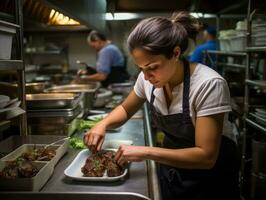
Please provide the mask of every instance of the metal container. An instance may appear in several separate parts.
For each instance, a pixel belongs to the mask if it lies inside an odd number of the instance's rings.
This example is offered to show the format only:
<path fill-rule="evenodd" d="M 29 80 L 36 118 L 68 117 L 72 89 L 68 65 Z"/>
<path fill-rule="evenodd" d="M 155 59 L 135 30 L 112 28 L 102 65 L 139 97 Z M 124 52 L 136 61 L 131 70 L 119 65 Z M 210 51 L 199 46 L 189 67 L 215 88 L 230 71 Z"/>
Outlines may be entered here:
<path fill-rule="evenodd" d="M 34 177 L 30 178 L 6 178 L 0 177 L 0 186 L 1 190 L 6 190 L 25 191 L 39 191 L 48 180 L 52 174 L 53 172 L 53 167 L 47 162 L 33 162 L 32 161 L 33 165 L 37 167 L 39 171 Z M 0 161 L 0 171 L 7 165 L 7 161 Z"/>
<path fill-rule="evenodd" d="M 95 83 L 85 84 L 73 84 L 57 86 L 52 87 L 45 90 L 45 92 L 51 92 L 62 93 L 66 92 L 77 93 L 83 93 L 84 95 L 82 106 L 83 109 L 86 114 L 92 107 L 95 99 L 95 94 L 98 89 L 99 89 L 100 85 L 100 83 L 96 82 Z"/>
<path fill-rule="evenodd" d="M 0 180 L 0 186 L 2 190 L 6 190 L 27 191 L 39 191 L 48 180 L 53 173 L 54 168 L 62 156 L 66 153 L 68 144 L 68 141 L 63 141 L 61 145 L 53 145 L 50 147 L 56 149 L 56 154 L 51 160 L 46 162 L 44 161 L 33 161 L 32 164 L 36 166 L 39 170 L 39 171 L 34 177 L 30 178 L 5 178 L 1 177 Z M 4 168 L 8 161 L 14 160 L 19 157 L 22 153 L 35 147 L 39 148 L 43 148 L 46 144 L 23 144 L 23 145 L 19 147 L 0 160 L 0 171 Z"/>
<path fill-rule="evenodd" d="M 70 122 L 66 124 L 53 124 L 47 123 L 33 124 L 29 123 L 28 126 L 29 134 L 34 135 L 56 135 L 71 136 L 75 131 L 77 129 L 78 121 L 79 120 L 75 119 Z"/>
<path fill-rule="evenodd" d="M 43 124 L 41 123 L 47 124 L 51 124 L 62 125 L 67 124 L 77 117 L 81 112 L 81 107 L 79 106 L 75 107 L 77 108 L 71 109 L 54 109 L 32 110 L 28 110 L 27 115 L 29 124 Z"/>
<path fill-rule="evenodd" d="M 0 45 L 1 43 L 0 50 L 0 59 L 10 59 L 11 57 L 12 43 L 12 39 L 13 37 L 16 33 L 16 28 L 20 27 L 19 26 L 15 24 L 7 22 L 0 20 Z"/>
<path fill-rule="evenodd" d="M 39 149 L 43 148 L 48 144 L 24 144 L 22 145 L 1 159 L 1 161 L 9 161 L 14 160 L 21 156 L 22 154 L 23 153 L 31 150 L 35 148 Z M 47 148 L 53 149 L 56 151 L 56 155 L 49 161 L 35 161 L 38 162 L 48 162 L 54 167 L 65 153 L 67 152 L 68 142 L 68 140 L 64 140 L 66 141 L 62 141 L 62 143 L 58 145 L 52 145 Z"/>
<path fill-rule="evenodd" d="M 111 100 L 112 96 L 112 91 L 102 88 L 100 88 L 97 93 L 96 96 L 96 98 L 93 105 L 95 107 L 103 107 L 105 105 Z"/>
<path fill-rule="evenodd" d="M 56 108 L 54 109 L 63 108 L 71 108 L 75 107 L 80 100 L 78 97 L 81 95 L 78 93 L 46 93 L 44 94 L 27 94 L 26 97 L 27 108 L 30 109 L 51 109 Z"/>

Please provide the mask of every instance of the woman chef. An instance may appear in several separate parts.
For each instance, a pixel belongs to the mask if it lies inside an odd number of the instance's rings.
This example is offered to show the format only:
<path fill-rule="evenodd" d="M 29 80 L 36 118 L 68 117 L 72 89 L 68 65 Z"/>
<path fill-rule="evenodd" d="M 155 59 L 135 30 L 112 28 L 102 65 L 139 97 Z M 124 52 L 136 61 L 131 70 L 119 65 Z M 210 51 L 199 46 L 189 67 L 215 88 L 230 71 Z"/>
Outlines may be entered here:
<path fill-rule="evenodd" d="M 185 12 L 174 13 L 171 19 L 160 17 L 154 17 L 142 20 L 134 29 L 129 36 L 128 41 L 129 48 L 135 63 L 141 71 L 136 82 L 133 90 L 121 105 L 114 109 L 111 113 L 84 136 L 84 143 L 90 147 L 95 146 L 99 151 L 103 143 L 107 127 L 117 127 L 126 122 L 143 104 L 147 100 L 149 104 L 153 123 L 165 133 L 163 148 L 155 147 L 121 145 L 115 157 L 120 166 L 128 161 L 136 162 L 150 159 L 160 163 L 160 177 L 163 199 L 169 200 L 173 199 L 180 200 L 217 200 L 240 199 L 238 188 L 238 173 L 237 150 L 227 118 L 230 110 L 230 94 L 225 80 L 217 73 L 208 67 L 198 63 L 190 63 L 182 56 L 188 45 L 189 38 L 194 38 L 198 29 L 198 22 Z"/>

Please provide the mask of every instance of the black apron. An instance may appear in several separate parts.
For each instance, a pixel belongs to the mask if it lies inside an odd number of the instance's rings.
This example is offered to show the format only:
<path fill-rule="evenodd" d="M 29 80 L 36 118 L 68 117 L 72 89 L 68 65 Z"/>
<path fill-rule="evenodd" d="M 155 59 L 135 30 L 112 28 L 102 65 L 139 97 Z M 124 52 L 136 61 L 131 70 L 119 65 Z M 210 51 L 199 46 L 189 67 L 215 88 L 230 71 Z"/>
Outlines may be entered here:
<path fill-rule="evenodd" d="M 101 82 L 104 87 L 106 87 L 110 84 L 115 83 L 122 83 L 129 79 L 129 75 L 127 71 L 125 66 L 111 66 L 111 68 L 110 72 L 107 76 L 106 80 L 105 80 Z"/>
<path fill-rule="evenodd" d="M 230 139 L 224 136 L 222 136 L 220 149 L 218 158 L 214 167 L 210 170 L 192 169 L 182 169 L 160 164 L 159 171 L 162 195 L 164 200 L 234 200 L 239 200 L 240 196 L 238 186 L 238 164 L 236 144 Z M 152 116 L 153 125 L 165 133 L 163 145 L 164 148 L 170 148 L 174 149 L 195 147 L 195 129 L 190 116 L 189 99 L 190 77 L 190 70 L 188 61 L 184 60 L 184 73 L 183 96 L 183 113 L 168 115 L 163 115 L 157 112 L 153 104 L 155 97 L 153 92 L 155 88 L 152 89 L 150 104 L 150 109 Z"/>

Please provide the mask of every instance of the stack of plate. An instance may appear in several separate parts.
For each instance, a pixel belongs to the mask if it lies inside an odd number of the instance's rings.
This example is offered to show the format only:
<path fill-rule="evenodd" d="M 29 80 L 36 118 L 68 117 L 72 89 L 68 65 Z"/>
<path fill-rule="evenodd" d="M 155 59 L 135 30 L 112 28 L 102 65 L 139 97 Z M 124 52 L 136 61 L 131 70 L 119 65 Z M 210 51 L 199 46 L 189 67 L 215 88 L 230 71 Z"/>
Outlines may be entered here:
<path fill-rule="evenodd" d="M 260 108 L 256 108 L 255 110 L 255 114 L 254 118 L 255 117 L 257 122 L 265 126 L 266 126 L 266 109 Z"/>
<path fill-rule="evenodd" d="M 25 111 L 19 107 L 21 102 L 16 98 L 15 99 L 11 99 L 7 96 L 3 95 L 0 95 L 0 120 L 8 120 L 17 116 L 21 114 L 25 113 Z"/>
<path fill-rule="evenodd" d="M 266 29 L 266 22 L 262 23 L 260 23 L 252 25 L 252 42 L 254 46 L 261 46 L 266 45 L 266 39 L 265 35 Z"/>

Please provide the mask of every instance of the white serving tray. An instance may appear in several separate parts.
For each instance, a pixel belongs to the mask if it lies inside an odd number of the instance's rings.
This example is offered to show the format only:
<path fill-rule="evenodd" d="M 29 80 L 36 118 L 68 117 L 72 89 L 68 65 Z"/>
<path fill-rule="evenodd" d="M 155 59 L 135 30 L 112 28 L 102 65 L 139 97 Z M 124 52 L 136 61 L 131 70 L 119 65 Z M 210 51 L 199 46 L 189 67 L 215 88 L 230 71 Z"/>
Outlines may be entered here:
<path fill-rule="evenodd" d="M 86 160 L 91 153 L 88 149 L 86 149 L 79 152 L 79 153 L 68 167 L 65 169 L 64 174 L 68 177 L 75 180 L 82 181 L 91 181 L 96 182 L 94 181 L 101 182 L 112 182 L 117 181 L 121 179 L 124 179 L 128 172 L 128 170 L 127 168 L 125 169 L 123 174 L 119 176 L 113 177 L 108 177 L 106 171 L 103 177 L 84 177 L 82 171 L 81 173 L 81 168 L 83 167 L 86 161 Z M 108 150 L 107 148 L 106 150 Z"/>

